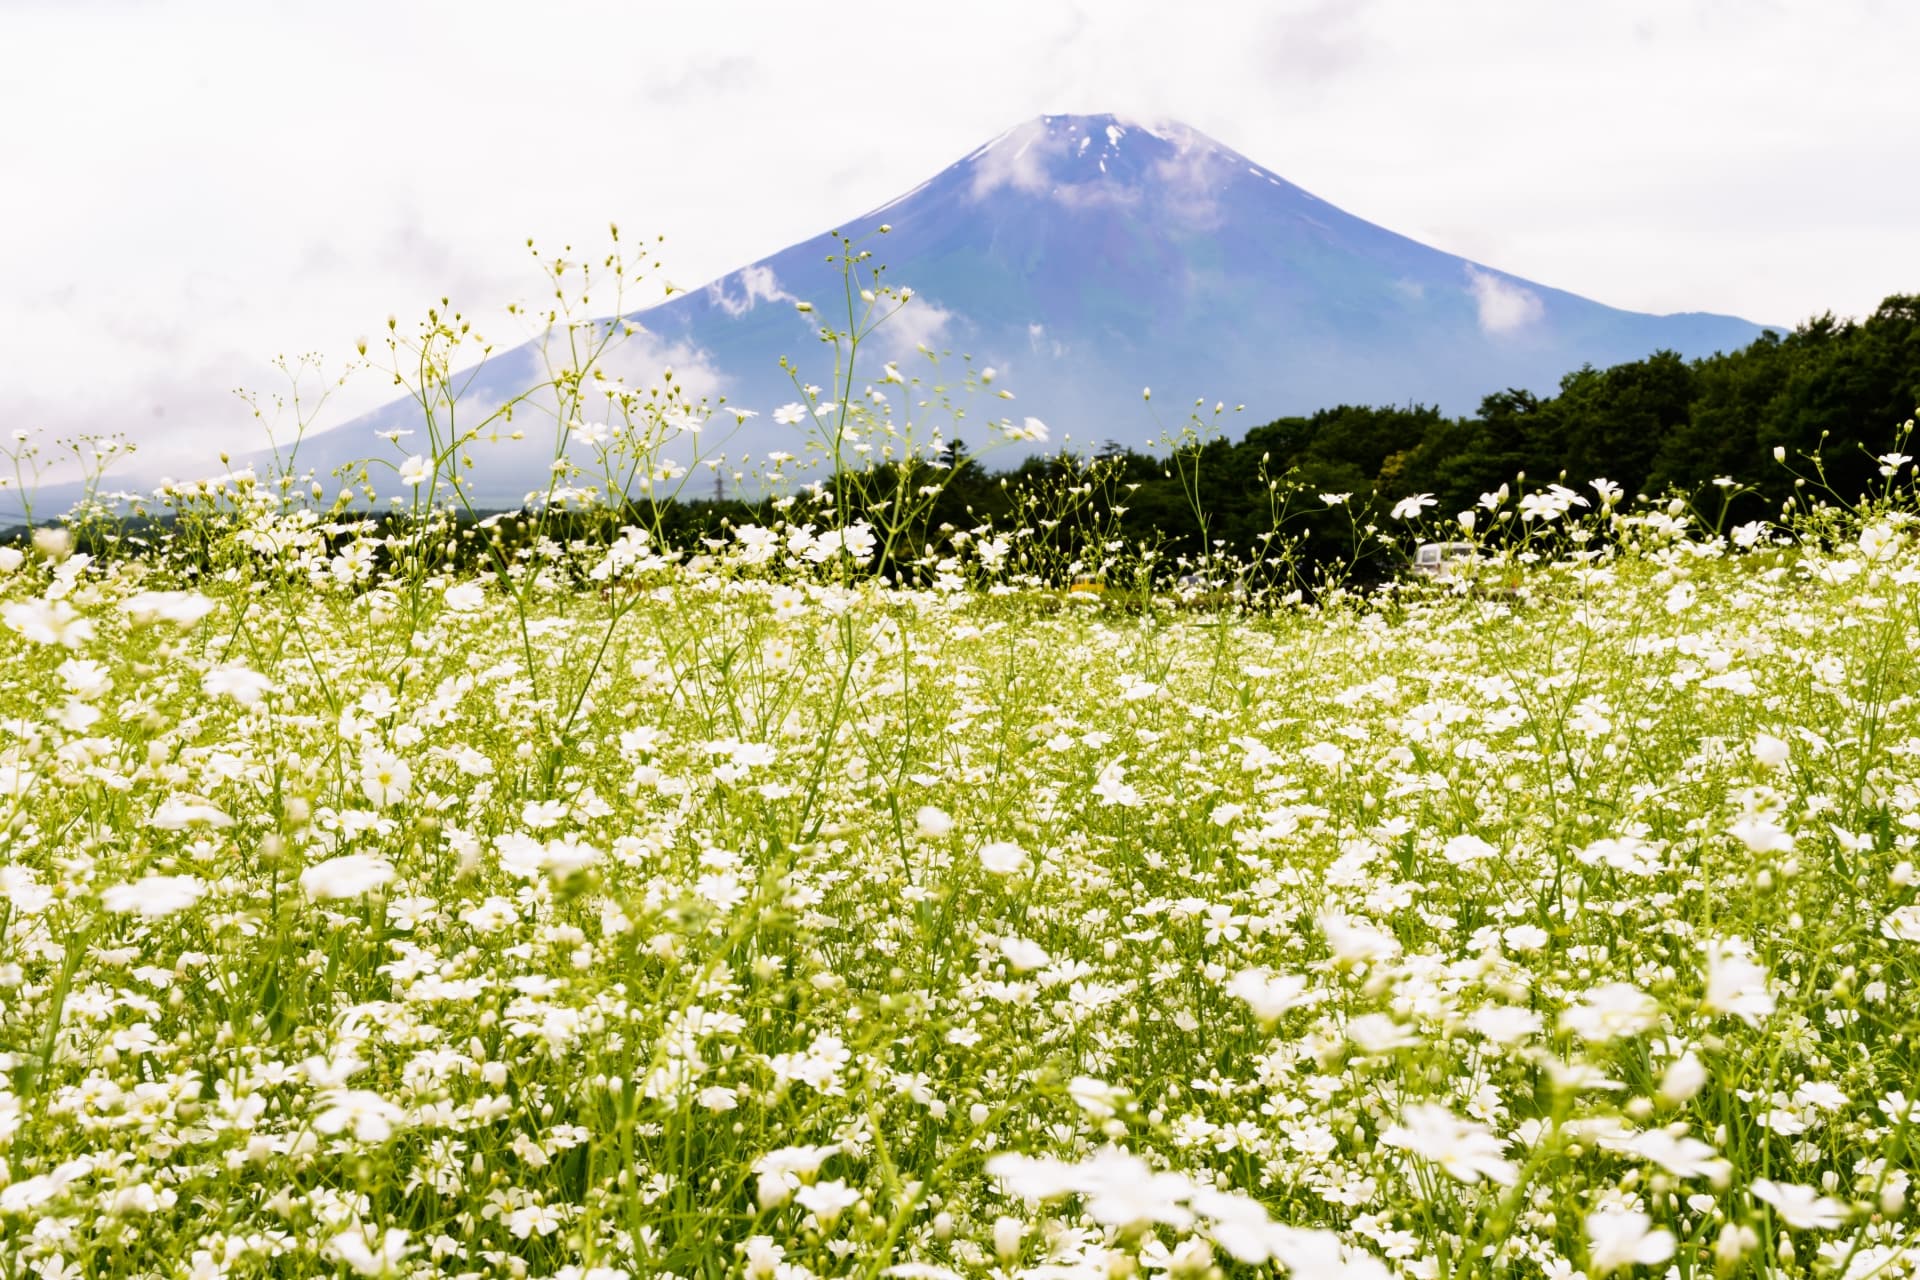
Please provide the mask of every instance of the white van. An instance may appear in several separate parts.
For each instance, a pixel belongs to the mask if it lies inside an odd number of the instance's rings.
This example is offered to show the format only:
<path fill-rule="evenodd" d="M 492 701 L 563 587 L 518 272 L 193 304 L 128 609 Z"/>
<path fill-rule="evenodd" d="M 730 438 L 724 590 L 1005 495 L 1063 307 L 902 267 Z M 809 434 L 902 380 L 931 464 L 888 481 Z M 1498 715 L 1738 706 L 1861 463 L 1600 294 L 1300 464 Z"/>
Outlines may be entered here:
<path fill-rule="evenodd" d="M 1415 574 L 1435 580 L 1448 579 L 1459 575 L 1479 558 L 1475 544 L 1463 542 L 1430 543 L 1422 543 L 1417 547 L 1411 567 Z"/>

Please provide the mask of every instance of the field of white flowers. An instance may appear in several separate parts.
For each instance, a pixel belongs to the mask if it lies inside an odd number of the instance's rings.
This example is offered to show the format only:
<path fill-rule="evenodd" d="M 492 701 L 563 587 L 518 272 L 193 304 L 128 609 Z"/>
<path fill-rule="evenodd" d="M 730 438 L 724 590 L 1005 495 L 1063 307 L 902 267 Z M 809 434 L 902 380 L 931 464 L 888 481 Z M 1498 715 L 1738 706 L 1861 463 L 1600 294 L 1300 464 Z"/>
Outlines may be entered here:
<path fill-rule="evenodd" d="M 410 554 L 409 535 L 252 502 L 241 479 L 231 522 L 136 554 L 84 555 L 57 533 L 0 554 L 0 792 L 6 806 L 0 860 L 0 1269 L 8 1276 L 972 1277 L 1299 1276 L 1910 1275 L 1920 1268 L 1910 1191 L 1920 935 L 1920 543 L 1897 505 L 1720 537 L 1676 512 L 1560 490 L 1532 501 L 1529 524 L 1559 530 L 1512 588 L 1341 594 L 1260 614 L 997 589 L 991 566 L 953 561 L 939 588 L 893 588 L 846 571 L 852 535 L 752 530 L 686 558 L 644 536 L 532 544 L 502 573 L 452 574 Z"/>

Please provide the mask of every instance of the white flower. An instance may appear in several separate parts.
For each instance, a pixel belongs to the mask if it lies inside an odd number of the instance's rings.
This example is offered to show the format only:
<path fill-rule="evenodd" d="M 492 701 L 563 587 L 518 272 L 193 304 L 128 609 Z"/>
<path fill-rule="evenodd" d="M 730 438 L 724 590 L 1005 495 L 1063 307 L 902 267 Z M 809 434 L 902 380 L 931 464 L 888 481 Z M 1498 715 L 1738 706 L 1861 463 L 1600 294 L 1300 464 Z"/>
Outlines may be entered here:
<path fill-rule="evenodd" d="M 386 1141 L 406 1116 L 402 1109 L 372 1091 L 341 1088 L 323 1090 L 317 1099 L 326 1108 L 313 1119 L 313 1128 L 324 1135 L 349 1131 L 359 1142 L 378 1143 Z"/>
<path fill-rule="evenodd" d="M 1881 922 L 1880 931 L 1883 936 L 1893 941 L 1920 943 L 1920 904 L 1911 904 L 1896 909 Z"/>
<path fill-rule="evenodd" d="M 1822 1196 L 1813 1187 L 1788 1183 L 1779 1183 L 1766 1179 L 1757 1179 L 1750 1187 L 1753 1198 L 1769 1205 L 1782 1222 L 1792 1229 L 1828 1231 L 1837 1229 L 1845 1224 L 1849 1211 L 1846 1204 L 1834 1198 Z"/>
<path fill-rule="evenodd" d="M 404 760 L 385 750 L 368 750 L 362 757 L 361 768 L 362 789 L 369 802 L 379 808 L 389 807 L 405 798 L 411 782 L 411 769 Z"/>
<path fill-rule="evenodd" d="M 738 545 L 738 556 L 744 563 L 756 565 L 766 563 L 778 551 L 778 537 L 773 532 L 755 524 L 746 524 L 735 527 L 733 535 Z"/>
<path fill-rule="evenodd" d="M 1418 493 L 1397 501 L 1391 511 L 1392 518 L 1399 520 L 1417 519 L 1425 509 L 1435 506 L 1437 501 L 1430 493 Z"/>
<path fill-rule="evenodd" d="M 390 1276 L 398 1273 L 400 1264 L 409 1253 L 409 1231 L 395 1227 L 388 1228 L 371 1242 L 361 1229 L 350 1229 L 331 1238 L 329 1247 L 333 1255 L 358 1275 L 368 1277 Z"/>
<path fill-rule="evenodd" d="M 953 825 L 952 819 L 945 811 L 933 806 L 923 806 L 918 809 L 915 815 L 915 825 L 917 833 L 923 838 L 931 840 L 944 838 L 950 833 Z"/>
<path fill-rule="evenodd" d="M 1763 766 L 1770 769 L 1778 769 L 1783 767 L 1789 762 L 1791 755 L 1791 747 L 1786 741 L 1765 732 L 1758 732 L 1752 745 L 1752 753 L 1756 761 Z"/>
<path fill-rule="evenodd" d="M 1668 1230 L 1653 1227 L 1647 1214 L 1636 1211 L 1610 1208 L 1587 1216 L 1585 1227 L 1589 1248 L 1589 1261 L 1595 1275 L 1605 1275 L 1626 1266 L 1637 1265 L 1655 1266 L 1673 1256 L 1676 1240 Z"/>
<path fill-rule="evenodd" d="M 785 1254 L 784 1247 L 774 1242 L 770 1236 L 756 1235 L 748 1238 L 743 1249 L 745 1260 L 744 1274 L 745 1280 L 771 1280 L 778 1273 Z"/>
<path fill-rule="evenodd" d="M 1775 999 L 1768 987 L 1766 969 L 1752 962 L 1750 949 L 1743 940 L 1710 942 L 1707 947 L 1708 973 L 1706 991 L 1700 1006 L 1703 1011 L 1736 1017 L 1753 1027 L 1775 1011 Z"/>
<path fill-rule="evenodd" d="M 1697 1056 L 1690 1050 L 1669 1065 L 1662 1078 L 1658 1091 L 1658 1099 L 1670 1106 L 1676 1106 L 1693 1098 L 1707 1082 L 1707 1070 Z"/>
<path fill-rule="evenodd" d="M 399 467 L 399 478 L 402 484 L 416 488 L 425 482 L 431 470 L 426 458 L 421 455 L 411 455 Z"/>
<path fill-rule="evenodd" d="M 255 705 L 265 693 L 272 691 L 273 685 L 267 677 L 242 665 L 231 664 L 206 672 L 202 678 L 202 690 L 210 696 L 227 696 L 244 706 Z"/>
<path fill-rule="evenodd" d="M 1068 1087 L 1069 1096 L 1082 1111 L 1097 1119 L 1105 1119 L 1115 1115 L 1124 1096 L 1122 1092 L 1105 1082 L 1089 1076 L 1078 1076 L 1070 1080 Z"/>
<path fill-rule="evenodd" d="M 452 754 L 452 761 L 462 773 L 472 777 L 485 777 L 493 772 L 493 763 L 485 754 L 470 746 L 464 746 Z"/>
<path fill-rule="evenodd" d="M 870 524 L 860 521 L 841 529 L 828 530 L 816 536 L 803 554 L 814 563 L 823 563 L 843 553 L 856 562 L 863 563 L 871 557 L 878 544 Z"/>
<path fill-rule="evenodd" d="M 484 608 L 486 601 L 486 591 L 479 583 L 468 582 L 449 586 L 444 593 L 444 599 L 447 607 L 451 612 L 464 613 L 474 612 Z"/>
<path fill-rule="evenodd" d="M 1318 921 L 1336 961 L 1348 964 L 1368 962 L 1390 958 L 1400 953 L 1400 945 L 1397 939 L 1362 922 L 1356 922 L 1341 914 L 1333 913 L 1321 917 Z"/>
<path fill-rule="evenodd" d="M 784 1204 L 801 1185 L 803 1178 L 812 1178 L 828 1158 L 838 1151 L 838 1145 L 824 1146 L 790 1146 L 767 1153 L 758 1159 L 751 1168 L 757 1176 L 757 1197 L 762 1210 L 770 1210 Z"/>
<path fill-rule="evenodd" d="M 384 859 L 370 854 L 347 854 L 305 868 L 299 879 L 302 889 L 310 898 L 321 901 L 349 899 L 361 897 L 390 882 L 396 873 L 393 865 Z"/>
<path fill-rule="evenodd" d="M 1441 852 L 1446 861 L 1456 866 L 1469 865 L 1497 856 L 1498 850 L 1486 841 L 1472 834 L 1460 834 L 1449 839 Z"/>
<path fill-rule="evenodd" d="M 1661 846 L 1644 841 L 1637 835 L 1622 835 L 1615 837 L 1608 836 L 1595 841 L 1576 853 L 1573 857 L 1590 866 L 1612 867 L 1629 875 L 1658 875 L 1661 868 Z"/>
<path fill-rule="evenodd" d="M 1660 1006 L 1651 996 L 1633 985 L 1625 983 L 1609 983 L 1588 991 L 1586 1003 L 1563 1010 L 1559 1020 L 1562 1027 L 1590 1041 L 1599 1042 L 1639 1033 L 1654 1025 L 1660 1017 Z"/>
<path fill-rule="evenodd" d="M 1536 925 L 1523 924 L 1509 927 L 1501 935 L 1503 941 L 1508 948 L 1515 952 L 1524 954 L 1540 950 L 1549 941 L 1549 936 L 1545 930 Z"/>
<path fill-rule="evenodd" d="M 215 602 L 204 595 L 191 591 L 142 591 L 123 600 L 119 606 L 137 625 L 164 622 L 183 627 L 192 627 L 215 608 Z"/>
<path fill-rule="evenodd" d="M 1624 1143 L 1624 1149 L 1645 1160 L 1658 1165 L 1674 1176 L 1684 1178 L 1707 1178 L 1719 1186 L 1731 1173 L 1731 1163 L 1717 1155 L 1711 1146 L 1700 1140 L 1656 1129 L 1637 1134 Z"/>
<path fill-rule="evenodd" d="M 1376 1258 L 1342 1242 L 1338 1235 L 1330 1231 L 1293 1228 L 1280 1224 L 1268 1224 L 1263 1233 L 1264 1243 L 1289 1276 L 1304 1280 L 1390 1280 L 1395 1274 Z"/>
<path fill-rule="evenodd" d="M 1531 1010 L 1509 1005 L 1488 1005 L 1475 1010 L 1469 1017 L 1468 1024 L 1476 1033 L 1495 1044 L 1512 1044 L 1537 1033 L 1541 1029 L 1542 1020 L 1539 1014 Z"/>
<path fill-rule="evenodd" d="M 1084 1197 L 1088 1214 L 1102 1224 L 1124 1227 L 1159 1222 L 1182 1230 L 1193 1222 L 1193 1215 L 1184 1202 L 1197 1190 L 1187 1179 L 1176 1174 L 1156 1173 L 1137 1157 L 1109 1146 L 1083 1162 L 1072 1164 L 1053 1158 L 1007 1154 L 997 1155 L 986 1161 L 986 1173 L 1000 1180 L 1010 1194 L 1033 1200 L 1045 1200 L 1076 1193 Z"/>
<path fill-rule="evenodd" d="M 1419 1044 L 1419 1036 L 1410 1028 L 1387 1013 L 1368 1013 L 1353 1018 L 1343 1027 L 1346 1040 L 1363 1056 L 1384 1056 L 1404 1047 Z"/>
<path fill-rule="evenodd" d="M 1227 985 L 1227 991 L 1247 1003 L 1254 1017 L 1263 1024 L 1273 1024 L 1289 1010 L 1318 1002 L 1322 993 L 1308 990 L 1306 978 L 1291 974 L 1271 975 L 1262 971 L 1250 969 L 1238 973 Z"/>
<path fill-rule="evenodd" d="M 228 814 L 213 805 L 179 796 L 167 796 L 147 820 L 147 825 L 155 829 L 172 831 L 183 830 L 199 825 L 221 828 L 231 827 L 234 821 Z"/>
<path fill-rule="evenodd" d="M 15 865 L 0 865 L 0 898 L 10 903 L 15 912 L 23 916 L 35 916 L 44 912 L 53 902 L 55 894 L 51 887 L 41 882 L 32 868 Z"/>
<path fill-rule="evenodd" d="M 108 691 L 113 683 L 111 675 L 103 665 L 93 659 L 69 658 L 58 667 L 57 673 L 75 697 L 82 699 L 96 698 Z"/>
<path fill-rule="evenodd" d="M 49 600 L 36 598 L 28 601 L 8 603 L 0 611 L 0 617 L 6 625 L 35 643 L 77 649 L 93 638 L 95 626 L 91 620 L 79 614 L 66 599 Z"/>
<path fill-rule="evenodd" d="M 1399 1123 L 1387 1129 L 1380 1137 L 1381 1144 L 1405 1150 L 1440 1167 L 1459 1182 L 1475 1184 L 1484 1177 L 1502 1185 L 1511 1185 L 1517 1178 L 1517 1167 L 1501 1155 L 1506 1142 L 1479 1123 L 1459 1119 L 1444 1106 L 1424 1102 L 1406 1108 Z"/>
<path fill-rule="evenodd" d="M 1338 768 L 1346 760 L 1346 752 L 1335 743 L 1319 742 L 1307 748 L 1302 754 L 1309 762 L 1329 770 Z"/>
<path fill-rule="evenodd" d="M 861 1201 L 861 1192 L 839 1179 L 802 1186 L 795 1195 L 797 1202 L 830 1227 L 844 1211 Z"/>
<path fill-rule="evenodd" d="M 1017 973 L 1023 973 L 1042 968 L 1051 963 L 1051 958 L 1045 949 L 1031 941 L 1020 937 L 1009 935 L 998 939 L 998 945 L 1010 968 Z"/>
<path fill-rule="evenodd" d="M 1142 799 L 1135 788 L 1125 782 L 1125 767 L 1123 761 L 1116 760 L 1101 768 L 1091 792 L 1099 798 L 1104 806 L 1127 807 L 1137 807 Z"/>
<path fill-rule="evenodd" d="M 781 425 L 791 426 L 799 423 L 807 417 L 807 409 L 805 405 L 795 402 L 782 405 L 774 410 L 772 416 L 774 422 Z"/>
<path fill-rule="evenodd" d="M 1898 531 L 1889 523 L 1881 522 L 1864 527 L 1858 536 L 1858 547 L 1867 560 L 1876 561 L 1886 558 L 1895 547 L 1898 537 Z"/>
<path fill-rule="evenodd" d="M 1028 853 L 1018 845 L 1010 842 L 1001 841 L 989 843 L 980 849 L 978 855 L 980 863 L 985 870 L 996 875 L 1012 875 L 1027 867 Z"/>
<path fill-rule="evenodd" d="M 188 907 L 204 895 L 206 887 L 203 881 L 188 875 L 149 875 L 136 882 L 110 887 L 101 893 L 101 903 L 108 911 L 154 918 L 163 917 Z"/>
<path fill-rule="evenodd" d="M 1792 850 L 1795 845 L 1795 837 L 1764 816 L 1749 814 L 1735 821 L 1728 829 L 1728 833 L 1745 845 L 1750 852 L 1761 853 Z"/>

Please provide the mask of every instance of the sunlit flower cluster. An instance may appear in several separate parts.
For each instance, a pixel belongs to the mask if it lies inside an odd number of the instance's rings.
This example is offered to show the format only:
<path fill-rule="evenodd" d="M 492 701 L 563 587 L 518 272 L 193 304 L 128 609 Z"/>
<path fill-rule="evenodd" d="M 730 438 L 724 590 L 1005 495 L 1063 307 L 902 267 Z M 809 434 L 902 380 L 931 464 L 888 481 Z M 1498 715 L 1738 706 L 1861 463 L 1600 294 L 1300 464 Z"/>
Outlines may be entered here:
<path fill-rule="evenodd" d="M 490 530 L 370 526 L 259 502 L 199 536 L 116 556 L 45 544 L 0 559 L 0 832 L 0 1255 L 17 1275 L 624 1277 L 1211 1277 L 1219 1267 L 1303 1277 L 1816 1274 L 1859 1279 L 1920 1273 L 1911 1210 L 1920 920 L 1920 546 L 1894 510 L 1719 537 L 1669 505 L 1632 506 L 1606 485 L 1490 496 L 1481 513 L 1534 539 L 1520 588 L 1346 591 L 1246 616 L 1166 595 L 1123 610 L 1015 581 L 1016 531 L 974 530 L 913 589 L 866 573 L 886 531 L 819 513 L 739 526 L 697 548 L 627 523 L 455 570 L 451 550 Z M 774 420 L 835 411 L 811 397 Z"/>

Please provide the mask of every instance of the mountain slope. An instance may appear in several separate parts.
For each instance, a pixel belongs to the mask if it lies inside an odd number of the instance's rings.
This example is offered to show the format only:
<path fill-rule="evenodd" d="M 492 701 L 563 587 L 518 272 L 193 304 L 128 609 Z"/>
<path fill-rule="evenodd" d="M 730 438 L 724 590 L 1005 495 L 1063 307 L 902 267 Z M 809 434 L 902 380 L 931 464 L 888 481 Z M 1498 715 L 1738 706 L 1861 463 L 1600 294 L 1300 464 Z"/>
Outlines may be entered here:
<path fill-rule="evenodd" d="M 884 358 L 908 359 L 919 341 L 994 366 L 1017 401 L 979 400 L 960 432 L 976 449 L 987 441 L 986 417 L 1040 417 L 1059 441 L 1149 443 L 1162 428 L 1140 399 L 1146 385 L 1175 425 L 1196 398 L 1242 403 L 1264 418 L 1344 402 L 1437 404 L 1450 413 L 1471 412 L 1483 395 L 1512 385 L 1547 392 L 1582 362 L 1605 366 L 1669 347 L 1690 358 L 1747 344 L 1761 328 L 1733 317 L 1692 313 L 1662 317 L 1622 311 L 1427 247 L 1339 210 L 1248 159 L 1181 125 L 1145 126 L 1109 116 L 1045 116 L 1016 127 L 893 202 L 843 225 L 856 237 L 890 223 L 891 234 L 867 241 L 893 284 L 913 287 L 917 300 L 878 333 L 862 380 L 877 379 Z M 649 382 L 660 363 L 671 363 L 685 384 L 760 413 L 733 437 L 728 452 L 800 451 L 802 427 L 774 424 L 770 412 L 797 395 L 778 358 L 794 357 L 807 380 L 829 383 L 833 357 L 814 334 L 842 289 L 826 233 L 631 317 L 646 330 L 625 363 L 630 382 Z M 413 425 L 418 411 L 401 402 L 310 440 L 301 463 L 325 469 L 389 447 L 371 433 Z M 497 504 L 544 483 L 545 439 L 481 455 L 480 493 Z M 473 383 L 478 402 L 495 401 L 524 387 L 535 368 L 530 346 L 492 359 Z M 818 303 L 818 317 L 799 314 L 795 299 Z"/>

